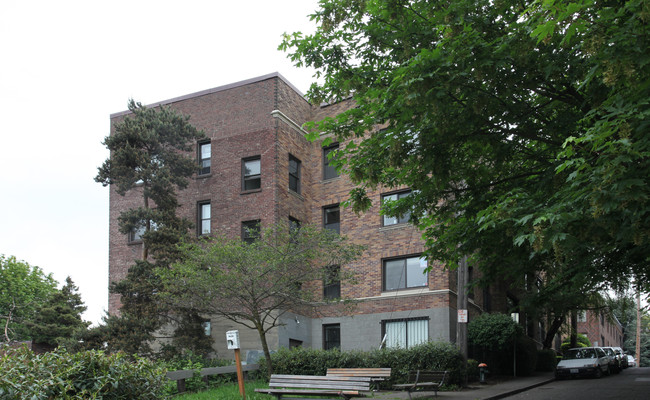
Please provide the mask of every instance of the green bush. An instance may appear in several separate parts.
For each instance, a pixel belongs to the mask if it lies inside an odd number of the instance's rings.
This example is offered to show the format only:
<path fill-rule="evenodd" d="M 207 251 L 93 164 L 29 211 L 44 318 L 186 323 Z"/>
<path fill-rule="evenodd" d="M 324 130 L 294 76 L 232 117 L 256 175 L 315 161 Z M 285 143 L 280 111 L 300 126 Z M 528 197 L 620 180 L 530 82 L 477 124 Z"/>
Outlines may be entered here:
<path fill-rule="evenodd" d="M 478 365 L 480 364 L 479 361 L 472 359 L 468 359 L 467 364 L 467 370 L 468 382 L 472 382 L 480 380 L 479 379 L 479 369 Z"/>
<path fill-rule="evenodd" d="M 591 347 L 591 343 L 587 336 L 583 334 L 577 334 L 577 347 Z M 562 353 L 566 352 L 571 346 L 570 345 L 570 338 L 569 336 L 561 345 L 561 349 Z"/>
<path fill-rule="evenodd" d="M 429 342 L 407 349 L 378 349 L 367 352 L 359 351 L 341 352 L 337 350 L 317 350 L 301 348 L 288 349 L 283 348 L 271 355 L 274 373 L 279 374 L 326 375 L 327 368 L 375 368 L 388 367 L 392 369 L 390 379 L 382 382 L 382 387 L 388 388 L 397 383 L 406 383 L 409 371 L 418 369 L 435 370 L 446 370 L 450 372 L 450 379 L 449 384 L 459 384 L 466 367 L 464 366 L 462 357 L 455 346 L 446 342 Z M 260 361 L 261 375 L 267 377 L 266 364 Z"/>
<path fill-rule="evenodd" d="M 549 372 L 554 371 L 557 364 L 556 354 L 554 350 L 550 349 L 544 349 L 542 350 L 538 350 L 537 357 L 537 362 L 536 371 L 545 372 Z"/>
<path fill-rule="evenodd" d="M 128 357 L 122 353 L 107 355 L 100 351 L 88 351 L 71 354 L 62 349 L 41 355 L 36 355 L 25 348 L 9 352 L 0 358 L 0 399 L 4 400 L 87 399 L 140 399 L 151 400 L 164 398 L 164 388 L 167 380 L 164 369 L 147 360 Z"/>

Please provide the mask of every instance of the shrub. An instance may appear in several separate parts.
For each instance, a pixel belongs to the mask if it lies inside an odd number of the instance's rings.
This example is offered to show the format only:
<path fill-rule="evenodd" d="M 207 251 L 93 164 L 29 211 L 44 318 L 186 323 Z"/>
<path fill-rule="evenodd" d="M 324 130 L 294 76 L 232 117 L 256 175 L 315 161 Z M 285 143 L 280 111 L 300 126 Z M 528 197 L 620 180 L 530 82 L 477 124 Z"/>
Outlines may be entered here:
<path fill-rule="evenodd" d="M 299 348 L 290 349 L 283 348 L 271 355 L 274 373 L 281 374 L 325 375 L 327 368 L 357 368 L 362 367 L 371 368 L 390 367 L 392 370 L 390 379 L 382 382 L 382 387 L 390 387 L 395 383 L 403 383 L 407 380 L 409 371 L 418 369 L 435 370 L 446 370 L 450 372 L 450 384 L 458 384 L 461 380 L 461 376 L 465 371 L 462 357 L 455 346 L 446 342 L 430 342 L 407 349 L 378 349 L 367 352 L 359 351 L 342 352 L 337 350 L 318 350 Z M 260 361 L 261 374 L 267 377 L 266 365 Z"/>
<path fill-rule="evenodd" d="M 480 315 L 471 321 L 468 325 L 468 343 L 474 345 L 490 350 L 503 350 L 512 345 L 513 339 L 521 333 L 521 327 L 511 319 L 511 317 L 505 314 L 496 313 L 492 314 L 485 313 Z"/>
<path fill-rule="evenodd" d="M 121 399 L 164 399 L 164 388 L 166 381 L 165 370 L 146 360 L 138 358 L 130 358 L 122 353 L 107 355 L 100 351 L 88 351 L 71 354 L 62 349 L 41 355 L 36 355 L 26 348 L 4 355 L 0 360 L 0 399 L 32 400 L 51 399 L 79 399 L 100 398 L 104 400 Z"/>
<path fill-rule="evenodd" d="M 591 343 L 586 335 L 582 334 L 577 334 L 577 347 L 591 347 Z M 566 352 L 571 346 L 570 345 L 570 338 L 569 336 L 561 345 L 561 349 L 562 353 Z"/>

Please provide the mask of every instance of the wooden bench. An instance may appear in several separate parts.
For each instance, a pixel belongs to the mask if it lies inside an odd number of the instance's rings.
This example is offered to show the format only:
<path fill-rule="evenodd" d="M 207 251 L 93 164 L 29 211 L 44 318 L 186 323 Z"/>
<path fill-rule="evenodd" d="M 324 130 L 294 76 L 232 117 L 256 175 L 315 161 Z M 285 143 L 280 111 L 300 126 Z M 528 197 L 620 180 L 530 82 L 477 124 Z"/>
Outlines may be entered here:
<path fill-rule="evenodd" d="M 271 375 L 268 389 L 255 389 L 256 392 L 272 395 L 281 400 L 285 396 L 297 395 L 304 396 L 317 396 L 309 398 L 333 398 L 350 399 L 354 397 L 362 397 L 366 395 L 361 392 L 369 392 L 371 379 L 368 377 L 324 376 L 294 375 Z"/>
<path fill-rule="evenodd" d="M 410 383 L 393 385 L 393 388 L 397 390 L 408 390 L 409 399 L 411 399 L 411 392 L 420 389 L 433 389 L 437 398 L 437 390 L 444 385 L 448 375 L 448 371 L 434 371 L 419 370 L 415 371 L 410 371 L 408 379 Z"/>
<path fill-rule="evenodd" d="M 391 372 L 391 368 L 327 368 L 327 376 L 361 377 L 369 377 L 372 383 L 376 383 L 390 378 Z"/>

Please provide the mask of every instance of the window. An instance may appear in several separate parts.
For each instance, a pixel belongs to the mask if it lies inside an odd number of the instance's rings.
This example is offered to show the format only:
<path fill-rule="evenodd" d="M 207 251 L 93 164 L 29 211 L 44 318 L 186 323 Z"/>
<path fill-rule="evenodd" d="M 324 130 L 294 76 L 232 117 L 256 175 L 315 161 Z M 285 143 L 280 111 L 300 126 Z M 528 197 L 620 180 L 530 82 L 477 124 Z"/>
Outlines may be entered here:
<path fill-rule="evenodd" d="M 331 159 L 335 156 L 337 151 L 339 147 L 338 143 L 323 148 L 323 179 L 325 180 L 335 178 L 339 176 L 339 175 L 336 169 L 331 163 Z"/>
<path fill-rule="evenodd" d="M 323 325 L 323 350 L 329 350 L 337 348 L 340 348 L 340 324 L 330 324 L 326 325 Z"/>
<path fill-rule="evenodd" d="M 415 257 L 385 260 L 383 264 L 383 276 L 384 286 L 383 290 L 388 291 L 408 288 L 423 287 L 427 286 L 427 274 L 424 273 L 427 266 L 427 259 L 415 256 Z"/>
<path fill-rule="evenodd" d="M 383 215 L 383 226 L 387 226 L 404 223 L 408 223 L 410 219 L 410 211 L 405 214 L 400 216 L 395 216 Z M 412 191 L 408 191 L 400 192 L 382 196 L 382 204 L 388 201 L 396 201 L 400 199 L 404 198 L 410 195 Z"/>
<path fill-rule="evenodd" d="M 260 189 L 261 187 L 261 158 L 259 156 L 245 159 L 244 159 L 242 163 L 242 187 L 244 191 Z"/>
<path fill-rule="evenodd" d="M 145 232 L 145 228 L 144 226 L 140 226 L 136 229 L 132 230 L 129 234 L 129 242 L 138 242 L 142 241 L 142 236 Z"/>
<path fill-rule="evenodd" d="M 296 158 L 290 154 L 289 157 L 289 189 L 297 193 L 300 193 L 300 172 L 301 162 Z"/>
<path fill-rule="evenodd" d="M 199 170 L 198 174 L 201 175 L 209 174 L 211 166 L 211 141 L 205 142 L 199 142 Z"/>
<path fill-rule="evenodd" d="M 211 336 L 211 321 L 206 321 L 202 323 L 202 327 L 204 331 L 204 335 L 207 336 Z"/>
<path fill-rule="evenodd" d="M 289 228 L 291 233 L 293 234 L 297 233 L 300 229 L 301 225 L 301 221 L 293 217 L 289 216 Z"/>
<path fill-rule="evenodd" d="M 252 243 L 256 240 L 260 238 L 260 220 L 252 220 L 250 221 L 246 221 L 242 222 L 242 240 L 247 243 Z"/>
<path fill-rule="evenodd" d="M 326 276 L 323 283 L 323 295 L 324 299 L 338 299 L 341 297 L 340 282 L 340 265 L 333 265 L 326 267 Z"/>
<path fill-rule="evenodd" d="M 129 233 L 129 239 L 128 237 L 129 242 L 141 242 L 143 236 L 146 231 L 146 227 L 145 222 L 141 222 L 141 225 L 139 225 Z M 154 221 L 150 221 L 150 230 L 157 230 L 157 225 Z"/>
<path fill-rule="evenodd" d="M 577 322 L 587 322 L 586 313 L 586 311 L 584 310 L 579 310 L 577 313 Z"/>
<path fill-rule="evenodd" d="M 405 349 L 420 344 L 425 343 L 429 340 L 428 331 L 428 318 L 415 318 L 411 319 L 393 320 L 382 321 L 382 336 L 387 348 L 401 348 Z"/>
<path fill-rule="evenodd" d="M 333 206 L 323 207 L 323 220 L 324 228 L 331 230 L 337 233 L 340 233 L 340 209 L 338 204 Z"/>
<path fill-rule="evenodd" d="M 211 206 L 210 202 L 202 202 L 198 204 L 198 227 L 199 227 L 198 231 L 199 235 L 206 235 L 211 233 Z"/>

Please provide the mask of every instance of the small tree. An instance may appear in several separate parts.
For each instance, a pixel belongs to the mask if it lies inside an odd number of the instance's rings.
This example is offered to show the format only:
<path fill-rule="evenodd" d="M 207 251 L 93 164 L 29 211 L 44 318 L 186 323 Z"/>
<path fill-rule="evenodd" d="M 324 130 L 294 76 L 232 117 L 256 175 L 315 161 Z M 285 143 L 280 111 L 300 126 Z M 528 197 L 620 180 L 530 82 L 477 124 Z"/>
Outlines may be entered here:
<path fill-rule="evenodd" d="M 78 291 L 78 287 L 74 283 L 70 277 L 67 277 L 65 285 L 59 290 L 54 291 L 47 300 L 39 305 L 32 320 L 26 322 L 26 325 L 30 332 L 32 338 L 35 342 L 47 344 L 51 346 L 57 346 L 80 330 L 84 330 L 90 323 L 83 320 L 81 315 L 87 308 L 84 304 Z"/>
<path fill-rule="evenodd" d="M 11 256 L 7 258 L 0 254 L 0 321 L 2 325 L 4 341 L 21 340 L 30 338 L 25 322 L 33 318 L 39 305 L 45 303 L 51 294 L 55 292 L 57 283 L 50 274 L 45 274 L 39 267 L 30 265 Z"/>
<path fill-rule="evenodd" d="M 321 299 L 309 285 L 312 281 L 338 279 L 345 282 L 353 279 L 353 274 L 342 267 L 337 277 L 332 277 L 332 265 L 345 265 L 359 256 L 363 249 L 359 246 L 348 243 L 346 239 L 329 230 L 320 230 L 310 226 L 293 229 L 281 223 L 264 230 L 258 239 L 249 244 L 241 240 L 220 236 L 203 238 L 195 242 L 183 244 L 180 248 L 182 259 L 171 268 L 158 270 L 163 282 L 167 298 L 175 305 L 206 314 L 220 316 L 258 332 L 266 360 L 268 374 L 272 371 L 271 359 L 266 337 L 267 332 L 281 324 L 280 318 L 285 311 L 314 311 L 315 301 Z"/>

